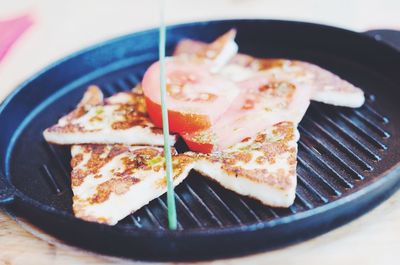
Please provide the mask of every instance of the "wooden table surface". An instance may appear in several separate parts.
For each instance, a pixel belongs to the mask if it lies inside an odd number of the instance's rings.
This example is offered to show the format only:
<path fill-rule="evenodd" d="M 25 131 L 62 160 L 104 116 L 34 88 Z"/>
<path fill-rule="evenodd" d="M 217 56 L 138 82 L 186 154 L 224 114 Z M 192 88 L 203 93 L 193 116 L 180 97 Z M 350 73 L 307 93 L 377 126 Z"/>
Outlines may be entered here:
<path fill-rule="evenodd" d="M 21 82 L 48 64 L 74 51 L 102 40 L 137 30 L 157 25 L 158 21 L 157 1 L 123 0 L 72 0 L 66 1 L 44 0 L 20 0 L 16 1 L 0 0 L 0 18 L 27 11 L 34 13 L 36 23 L 20 40 L 0 64 L 0 101 Z M 213 264 L 335 264 L 400 264 L 400 191 L 369 213 L 342 227 L 306 242 L 282 249 L 234 259 L 212 261 Z M 314 0 L 293 1 L 285 0 L 278 1 L 266 0 L 202 0 L 168 0 L 167 21 L 172 23 L 184 21 L 240 17 L 274 18 L 311 21 L 333 25 L 360 31 L 370 28 L 393 28 L 400 29 L 400 1 L 394 0 L 375 1 L 371 0 L 324 1 Z M 15 217 L 0 208 L 0 264 L 135 264 L 139 262 L 100 255 L 69 246 L 47 235 L 20 218 Z"/>

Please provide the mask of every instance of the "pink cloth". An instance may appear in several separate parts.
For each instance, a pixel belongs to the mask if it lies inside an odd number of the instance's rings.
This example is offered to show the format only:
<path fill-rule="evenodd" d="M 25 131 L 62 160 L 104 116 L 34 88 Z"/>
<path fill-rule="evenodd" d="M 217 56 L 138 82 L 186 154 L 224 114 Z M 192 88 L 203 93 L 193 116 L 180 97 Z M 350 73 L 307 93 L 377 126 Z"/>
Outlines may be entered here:
<path fill-rule="evenodd" d="M 33 24 L 33 18 L 28 14 L 11 19 L 5 20 L 0 20 L 0 61 L 1 61 L 13 44 L 24 32 L 26 30 Z"/>

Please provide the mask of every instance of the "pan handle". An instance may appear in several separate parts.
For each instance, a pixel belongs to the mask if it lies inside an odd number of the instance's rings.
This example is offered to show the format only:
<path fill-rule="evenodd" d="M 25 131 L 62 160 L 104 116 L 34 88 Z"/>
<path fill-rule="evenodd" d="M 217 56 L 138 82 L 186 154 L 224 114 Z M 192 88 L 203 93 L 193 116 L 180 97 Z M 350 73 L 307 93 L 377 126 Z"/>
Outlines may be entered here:
<path fill-rule="evenodd" d="M 372 30 L 364 32 L 366 34 L 372 37 L 377 41 L 381 41 L 397 49 L 398 50 L 400 50 L 400 32 L 399 30 L 379 29 L 375 29 L 377 30 Z"/>
<path fill-rule="evenodd" d="M 12 202 L 14 200 L 16 191 L 14 186 L 2 175 L 0 173 L 0 205 L 4 204 L 8 204 Z"/>

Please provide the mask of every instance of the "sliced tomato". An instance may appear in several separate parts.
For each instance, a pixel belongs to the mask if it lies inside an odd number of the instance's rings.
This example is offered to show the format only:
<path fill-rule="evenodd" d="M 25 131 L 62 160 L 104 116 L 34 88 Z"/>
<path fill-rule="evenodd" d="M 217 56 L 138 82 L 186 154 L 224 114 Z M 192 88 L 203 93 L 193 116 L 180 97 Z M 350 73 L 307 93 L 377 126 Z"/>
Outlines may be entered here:
<path fill-rule="evenodd" d="M 203 153 L 211 153 L 217 150 L 218 149 L 216 146 L 217 141 L 217 137 L 213 134 L 213 130 L 211 129 L 205 129 L 207 130 L 202 130 L 194 132 L 192 132 L 182 133 L 181 136 L 190 150 L 193 151 Z"/>
<path fill-rule="evenodd" d="M 166 103 L 168 111 L 170 130 L 179 133 L 195 131 L 209 128 L 219 117 L 223 113 L 227 110 L 239 93 L 239 89 L 234 82 L 220 76 L 211 74 L 208 70 L 207 66 L 199 63 L 170 58 L 166 59 L 166 75 L 167 81 L 166 88 L 167 92 Z M 149 115 L 156 126 L 162 127 L 160 89 L 160 66 L 157 61 L 145 73 L 142 83 L 143 90 L 146 100 L 147 107 Z"/>

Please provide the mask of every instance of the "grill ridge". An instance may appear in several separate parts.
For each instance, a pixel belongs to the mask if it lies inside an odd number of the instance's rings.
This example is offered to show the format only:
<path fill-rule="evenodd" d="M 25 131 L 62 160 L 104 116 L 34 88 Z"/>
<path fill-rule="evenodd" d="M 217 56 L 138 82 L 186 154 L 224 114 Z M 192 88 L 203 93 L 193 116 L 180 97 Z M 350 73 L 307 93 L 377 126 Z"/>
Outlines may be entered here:
<path fill-rule="evenodd" d="M 384 138 L 388 138 L 391 136 L 390 133 L 383 129 L 368 118 L 362 115 L 358 110 L 354 110 L 353 113 L 369 127 L 377 133 L 380 137 Z"/>
<path fill-rule="evenodd" d="M 162 207 L 165 211 L 166 214 L 168 211 L 168 209 L 164 201 L 159 197 L 156 199 L 157 201 Z M 179 219 L 178 217 L 177 224 L 177 228 L 181 230 L 183 229 L 183 227 L 179 220 Z"/>
<path fill-rule="evenodd" d="M 189 191 L 195 198 L 204 208 L 208 213 L 213 220 L 219 225 L 217 226 L 223 227 L 223 223 L 222 222 L 211 210 L 203 201 L 199 196 L 191 187 L 186 181 L 185 184 L 186 187 Z"/>
<path fill-rule="evenodd" d="M 303 184 L 306 189 L 315 195 L 321 202 L 325 203 L 329 202 L 329 198 L 328 200 L 329 194 L 327 196 L 321 193 L 321 191 L 316 189 L 307 179 L 303 168 L 299 167 L 298 168 L 297 172 L 298 182 L 299 182 Z"/>
<path fill-rule="evenodd" d="M 59 155 L 51 144 L 45 141 L 43 141 L 46 150 L 49 154 L 49 156 L 55 160 L 58 166 L 63 174 L 63 178 L 65 181 L 66 185 L 69 185 L 70 183 L 70 174 L 69 174 L 65 165 L 61 160 L 60 155 Z"/>
<path fill-rule="evenodd" d="M 361 166 L 363 170 L 371 171 L 375 168 L 368 163 L 356 154 L 350 149 L 340 141 L 326 129 L 324 128 L 313 119 L 309 117 L 305 117 L 305 119 L 312 122 L 315 127 L 316 127 L 326 136 L 333 142 L 335 143 L 335 146 L 339 147 L 343 152 L 350 156 Z M 376 161 L 380 161 L 380 157 L 372 153 L 367 150 L 364 149 L 364 151 L 367 151 L 367 155 L 372 159 Z"/>
<path fill-rule="evenodd" d="M 273 209 L 269 207 L 268 206 L 267 210 L 270 214 L 271 212 L 271 215 L 275 218 L 277 218 L 281 216 Z"/>
<path fill-rule="evenodd" d="M 175 197 L 177 201 L 182 207 L 185 211 L 186 214 L 191 217 L 191 219 L 195 222 L 198 227 L 203 227 L 202 223 L 199 220 L 194 213 L 190 210 L 185 202 L 180 198 L 179 193 L 175 193 Z"/>
<path fill-rule="evenodd" d="M 371 113 L 377 119 L 383 124 L 387 124 L 389 123 L 389 119 L 385 116 L 381 114 L 377 111 L 371 106 L 367 103 L 364 103 L 363 108 L 364 109 Z"/>
<path fill-rule="evenodd" d="M 131 87 L 132 88 L 137 85 L 140 81 L 134 74 L 131 73 L 126 76 L 126 80 Z"/>
<path fill-rule="evenodd" d="M 314 205 L 306 199 L 306 196 L 303 196 L 302 190 L 301 192 L 299 187 L 298 189 L 297 187 L 296 194 L 296 199 L 298 199 L 306 208 L 310 209 L 314 208 Z"/>
<path fill-rule="evenodd" d="M 320 183 L 324 183 L 323 184 L 322 186 L 330 193 L 330 195 L 336 196 L 340 196 L 342 193 L 342 192 L 335 188 L 331 182 L 326 179 L 323 175 L 319 174 L 314 167 L 311 166 L 310 163 L 306 162 L 301 155 L 297 157 L 299 158 L 298 159 L 299 163 L 303 168 L 308 169 L 306 170 L 312 174 L 309 176 L 314 176 L 314 179 L 319 180 Z M 311 162 L 310 160 L 307 161 Z"/>
<path fill-rule="evenodd" d="M 356 124 L 346 116 L 342 113 L 338 113 L 337 115 L 343 120 L 345 121 L 345 123 L 349 125 L 361 135 L 363 135 L 366 140 L 370 143 L 382 150 L 386 150 L 387 148 L 387 146 L 383 143 L 382 143 L 374 137 L 369 134 L 363 130 Z"/>
<path fill-rule="evenodd" d="M 163 230 L 165 229 L 164 227 L 158 219 L 149 208 L 150 207 L 146 205 L 146 206 L 143 207 L 148 216 L 152 222 L 153 224 L 154 225 Z"/>
<path fill-rule="evenodd" d="M 311 140 L 309 141 L 314 141 L 318 147 L 317 151 L 318 150 L 321 155 L 326 154 L 330 155 L 328 156 L 333 158 L 340 163 L 348 173 L 351 174 L 352 178 L 359 180 L 365 179 L 364 178 L 364 176 L 359 173 L 355 170 L 341 158 L 337 155 L 330 149 L 329 149 L 323 145 L 323 144 L 318 138 L 314 136 L 306 129 L 301 125 L 299 125 L 299 128 L 302 134 L 302 138 L 306 137 Z M 320 150 L 323 149 L 323 151 Z"/>
<path fill-rule="evenodd" d="M 114 86 L 110 83 L 105 83 L 101 85 L 101 89 L 103 93 L 106 97 L 108 97 L 116 93 L 117 93 L 117 92 Z"/>
<path fill-rule="evenodd" d="M 321 202 L 325 203 L 329 202 L 329 199 L 325 196 L 322 194 L 311 185 L 302 174 L 298 171 L 297 174 L 298 178 L 298 182 L 304 186 L 307 190 L 314 194 L 317 198 L 321 200 Z"/>
<path fill-rule="evenodd" d="M 343 138 L 347 139 L 347 141 L 352 142 L 355 146 L 356 144 L 357 148 L 367 154 L 373 159 L 377 161 L 381 160 L 381 157 L 370 149 L 368 148 L 356 138 L 351 135 L 343 128 L 330 118 L 329 116 L 321 114 L 321 110 L 316 109 L 315 112 L 318 116 L 323 118 L 323 120 L 327 121 L 331 126 L 334 129 L 343 136 Z"/>
<path fill-rule="evenodd" d="M 196 191 L 200 198 L 202 198 L 202 202 L 210 209 L 214 216 L 216 216 L 219 220 L 223 220 L 222 224 L 230 225 L 234 225 L 239 224 L 237 216 L 234 214 L 232 212 L 221 199 L 218 198 L 213 190 L 203 179 L 203 178 L 196 174 L 191 180 L 191 184 L 192 189 Z"/>
<path fill-rule="evenodd" d="M 117 91 L 121 92 L 125 92 L 130 90 L 132 88 L 129 84 L 125 79 L 117 79 L 114 85 L 115 86 Z"/>
<path fill-rule="evenodd" d="M 130 219 L 133 224 L 137 227 L 141 228 L 142 226 L 139 221 L 138 221 L 134 215 L 130 215 Z"/>
<path fill-rule="evenodd" d="M 353 188 L 354 186 L 352 183 L 343 176 L 340 174 L 327 163 L 327 160 L 325 160 L 321 158 L 319 153 L 315 152 L 313 148 L 311 148 L 307 145 L 300 141 L 299 144 L 301 146 L 311 155 L 312 155 L 326 168 L 333 174 L 334 174 L 337 179 L 341 184 L 343 187 L 348 188 Z"/>
<path fill-rule="evenodd" d="M 292 214 L 296 214 L 299 210 L 297 209 L 301 208 L 299 205 L 298 200 L 295 200 L 293 204 L 288 208 Z"/>
<path fill-rule="evenodd" d="M 203 181 L 201 181 L 206 190 L 207 189 L 213 196 L 223 207 L 236 222 L 238 224 L 242 224 L 242 222 L 238 216 L 234 213 L 233 209 L 230 208 L 221 198 L 215 191 L 212 187 Z M 199 178 L 201 177 L 199 176 L 198 176 Z"/>
<path fill-rule="evenodd" d="M 62 188 L 58 183 L 55 177 L 50 170 L 46 164 L 43 164 L 41 167 L 41 171 L 44 173 L 41 175 L 45 176 L 47 183 L 49 183 L 50 187 L 52 188 L 53 192 L 57 194 L 61 194 L 62 192 Z"/>
<path fill-rule="evenodd" d="M 243 199 L 239 197 L 239 199 L 238 197 L 240 203 L 247 209 L 256 220 L 257 222 L 261 222 L 261 219 L 255 212 Z"/>

